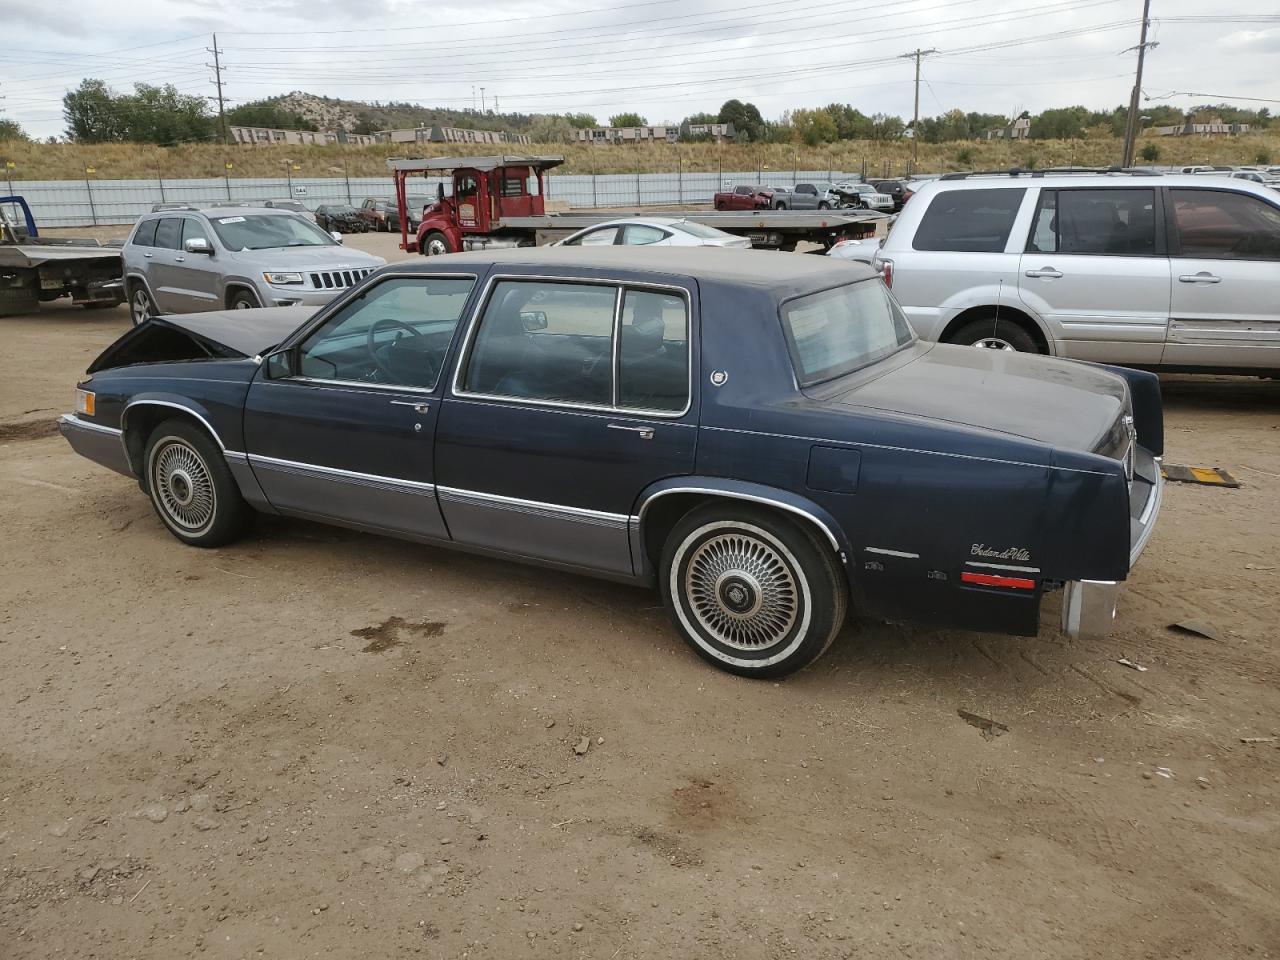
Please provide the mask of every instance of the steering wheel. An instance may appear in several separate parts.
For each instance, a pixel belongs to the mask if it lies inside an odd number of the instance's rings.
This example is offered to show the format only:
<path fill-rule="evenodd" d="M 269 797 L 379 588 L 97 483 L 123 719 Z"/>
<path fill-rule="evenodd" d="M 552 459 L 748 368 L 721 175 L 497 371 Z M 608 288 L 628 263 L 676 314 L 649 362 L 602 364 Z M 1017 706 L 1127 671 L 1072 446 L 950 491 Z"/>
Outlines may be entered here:
<path fill-rule="evenodd" d="M 378 334 L 388 328 L 399 328 L 408 333 L 409 337 L 416 338 L 420 336 L 420 332 L 404 321 L 393 318 L 381 318 L 369 326 L 366 337 L 366 346 L 371 360 L 379 372 L 395 383 L 403 379 L 404 373 L 393 368 L 389 362 L 390 353 L 386 356 L 382 355 L 381 350 L 376 342 Z M 401 340 L 397 338 L 381 346 L 393 349 Z M 426 359 L 425 354 L 421 358 Z"/>

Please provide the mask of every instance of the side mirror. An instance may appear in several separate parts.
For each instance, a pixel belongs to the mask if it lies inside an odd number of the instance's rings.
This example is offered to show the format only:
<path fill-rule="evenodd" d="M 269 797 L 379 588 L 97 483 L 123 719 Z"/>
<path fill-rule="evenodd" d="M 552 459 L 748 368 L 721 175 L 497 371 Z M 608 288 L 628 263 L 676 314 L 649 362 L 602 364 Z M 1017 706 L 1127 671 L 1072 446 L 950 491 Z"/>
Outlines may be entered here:
<path fill-rule="evenodd" d="M 184 243 L 184 249 L 186 253 L 212 255 L 213 251 L 210 243 L 206 238 L 196 237 L 187 239 Z"/>
<path fill-rule="evenodd" d="M 265 359 L 265 374 L 268 379 L 278 379 L 287 378 L 294 375 L 294 352 L 291 348 L 269 354 Z"/>
<path fill-rule="evenodd" d="M 534 332 L 547 329 L 548 324 L 545 312 L 541 311 L 521 311 L 520 317 L 523 328 L 526 332 Z"/>
<path fill-rule="evenodd" d="M 330 234 L 331 238 L 336 242 L 340 244 L 344 243 L 343 242 L 343 236 L 340 232 L 336 231 L 331 231 Z"/>

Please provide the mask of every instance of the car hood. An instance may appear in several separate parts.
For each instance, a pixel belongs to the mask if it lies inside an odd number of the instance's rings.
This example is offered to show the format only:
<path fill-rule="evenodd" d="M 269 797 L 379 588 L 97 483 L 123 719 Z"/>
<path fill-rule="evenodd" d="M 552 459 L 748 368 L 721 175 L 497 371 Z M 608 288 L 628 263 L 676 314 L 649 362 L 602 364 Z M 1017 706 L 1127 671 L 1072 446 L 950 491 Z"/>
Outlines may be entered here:
<path fill-rule="evenodd" d="M 227 310 L 162 316 L 149 322 L 172 326 L 246 357 L 258 356 L 285 340 L 290 334 L 316 313 L 317 307 L 294 306 Z"/>
<path fill-rule="evenodd" d="M 269 270 L 304 269 L 338 270 L 345 269 L 371 269 L 386 264 L 385 259 L 339 245 L 335 246 L 319 246 L 272 248 L 239 251 L 232 254 L 233 259 L 239 262 L 252 264 Z"/>
<path fill-rule="evenodd" d="M 1098 449 L 1128 406 L 1127 384 L 1121 377 L 1089 364 L 1023 353 L 941 344 L 923 344 L 896 362 L 891 357 L 889 372 L 859 382 L 830 384 L 810 394 L 829 403 L 888 411 L 1001 432 L 1064 449 L 1092 452 Z"/>

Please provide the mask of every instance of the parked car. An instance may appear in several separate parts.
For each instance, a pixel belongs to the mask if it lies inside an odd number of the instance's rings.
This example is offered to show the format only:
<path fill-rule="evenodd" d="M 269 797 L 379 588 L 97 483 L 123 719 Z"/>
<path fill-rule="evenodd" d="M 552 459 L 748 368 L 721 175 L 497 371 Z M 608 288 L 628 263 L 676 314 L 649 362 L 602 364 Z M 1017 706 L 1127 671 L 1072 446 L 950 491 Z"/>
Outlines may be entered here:
<path fill-rule="evenodd" d="M 821 182 L 819 183 L 799 183 L 795 185 L 791 197 L 791 208 L 796 210 L 813 209 L 833 209 L 842 206 L 843 200 L 830 183 Z"/>
<path fill-rule="evenodd" d="M 142 216 L 123 247 L 124 284 L 135 326 L 156 314 L 184 313 L 217 309 L 323 304 L 387 262 L 381 258 L 345 248 L 329 234 L 295 213 L 256 206 L 205 211 L 172 211 Z"/>
<path fill-rule="evenodd" d="M 316 208 L 314 216 L 316 224 L 326 231 L 336 231 L 342 233 L 359 233 L 366 232 L 369 228 L 368 223 L 362 218 L 358 209 L 348 204 L 322 204 Z"/>
<path fill-rule="evenodd" d="M 861 182 L 846 182 L 836 185 L 836 189 L 843 195 L 847 197 L 853 205 L 862 207 L 880 212 L 891 212 L 896 208 L 892 197 L 879 191 L 869 183 Z"/>
<path fill-rule="evenodd" d="M 900 211 L 914 192 L 905 179 L 886 179 L 867 181 L 879 193 L 890 196 L 893 202 L 894 211 Z"/>
<path fill-rule="evenodd" d="M 213 201 L 200 209 L 219 208 L 238 208 L 252 205 L 242 200 L 227 200 Z"/>
<path fill-rule="evenodd" d="M 751 240 L 701 224 L 678 218 L 645 217 L 615 220 L 585 228 L 557 242 L 557 246 L 643 245 L 648 246 L 697 246 L 747 249 L 751 247 Z"/>
<path fill-rule="evenodd" d="M 262 206 L 266 208 L 286 210 L 297 213 L 306 214 L 310 212 L 306 206 L 300 201 L 293 199 L 269 199 L 263 202 Z"/>
<path fill-rule="evenodd" d="M 835 259 L 846 260 L 872 265 L 876 254 L 880 248 L 883 238 L 872 237 L 864 239 L 846 239 L 838 241 L 826 251 L 826 255 Z"/>
<path fill-rule="evenodd" d="M 1183 174 L 1225 173 L 1230 172 L 1233 168 L 1229 166 L 1197 165 L 1183 166 L 1179 172 Z"/>
<path fill-rule="evenodd" d="M 395 201 L 375 198 L 365 198 L 359 208 L 361 216 L 371 231 L 389 231 L 388 220 L 388 213 L 395 205 Z"/>
<path fill-rule="evenodd" d="M 718 192 L 713 195 L 713 203 L 716 210 L 767 210 L 772 208 L 774 194 L 772 188 L 760 185 L 738 185 L 730 192 Z"/>
<path fill-rule="evenodd" d="M 432 205 L 434 201 L 426 197 L 418 196 L 406 196 L 406 204 L 409 233 L 415 234 L 422 220 L 424 209 Z M 396 202 L 389 200 L 385 218 L 388 229 L 394 232 L 400 232 L 398 209 Z"/>
<path fill-rule="evenodd" d="M 787 186 L 771 185 L 769 189 L 773 192 L 773 209 L 788 209 L 794 205 L 790 202 L 792 191 L 792 187 Z"/>
<path fill-rule="evenodd" d="M 1139 174 L 1004 175 L 953 174 L 925 184 L 892 227 L 876 260 L 917 331 L 925 339 L 1171 370 L 1280 373 L 1280 196 L 1262 185 L 1222 176 Z"/>
<path fill-rule="evenodd" d="M 1111 629 L 1118 592 L 1154 528 L 1161 499 L 1162 416 L 1155 375 L 1034 356 L 998 355 L 920 342 L 874 271 L 828 260 L 763 252 L 595 249 L 542 247 L 466 253 L 403 264 L 365 279 L 356 293 L 317 311 L 264 310 L 242 319 L 229 311 L 154 319 L 122 336 L 95 361 L 77 388 L 77 411 L 59 418 L 60 430 L 79 453 L 140 482 L 163 525 L 183 543 L 211 548 L 243 537 L 256 510 L 307 518 L 659 588 L 675 628 L 699 656 L 725 670 L 752 677 L 782 676 L 817 659 L 839 633 L 847 612 L 1024 635 L 1037 633 L 1044 595 L 1063 588 L 1063 629 L 1070 635 L 1100 635 Z"/>
<path fill-rule="evenodd" d="M 167 202 L 161 202 L 153 203 L 149 212 L 160 212 L 168 210 L 180 210 L 197 209 L 197 207 L 184 202 Z"/>

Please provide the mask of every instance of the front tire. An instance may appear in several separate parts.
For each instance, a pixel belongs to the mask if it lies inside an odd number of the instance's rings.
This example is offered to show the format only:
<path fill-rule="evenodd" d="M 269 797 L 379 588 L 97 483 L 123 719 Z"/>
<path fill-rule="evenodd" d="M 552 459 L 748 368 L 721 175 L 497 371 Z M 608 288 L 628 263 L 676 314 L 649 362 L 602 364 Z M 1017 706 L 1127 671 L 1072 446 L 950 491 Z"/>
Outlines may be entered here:
<path fill-rule="evenodd" d="M 260 305 L 257 298 L 252 292 L 245 290 L 238 290 L 231 298 L 228 306 L 232 309 L 257 309 Z"/>
<path fill-rule="evenodd" d="M 439 256 L 453 252 L 447 236 L 439 231 L 431 231 L 423 238 L 421 249 L 424 256 Z"/>
<path fill-rule="evenodd" d="M 776 210 L 786 210 L 788 205 L 784 202 L 780 202 L 776 204 Z"/>
<path fill-rule="evenodd" d="M 1045 352 L 1033 336 L 1022 326 L 1013 320 L 991 318 L 973 320 L 960 328 L 946 341 L 953 344 L 1000 350 L 1042 354 Z"/>
<path fill-rule="evenodd" d="M 130 307 L 132 323 L 136 326 L 155 316 L 155 308 L 148 291 L 144 285 L 137 283 L 133 291 L 130 300 Z"/>
<path fill-rule="evenodd" d="M 662 597 L 677 629 L 698 655 L 718 668 L 744 677 L 771 678 L 789 675 L 814 661 L 828 648 L 844 622 L 848 600 L 847 584 L 831 550 L 805 529 L 769 511 L 751 508 L 728 508 L 715 504 L 694 510 L 674 527 L 664 547 L 660 570 Z"/>
<path fill-rule="evenodd" d="M 201 547 L 218 547 L 239 539 L 247 529 L 253 517 L 253 511 L 244 500 L 220 450 L 202 430 L 185 420 L 171 419 L 161 423 L 151 434 L 144 454 L 144 476 L 145 488 L 160 519 L 176 538 L 189 545 Z"/>
<path fill-rule="evenodd" d="M 830 205 L 827 201 L 823 201 L 818 204 L 818 210 L 826 210 L 830 209 Z"/>

